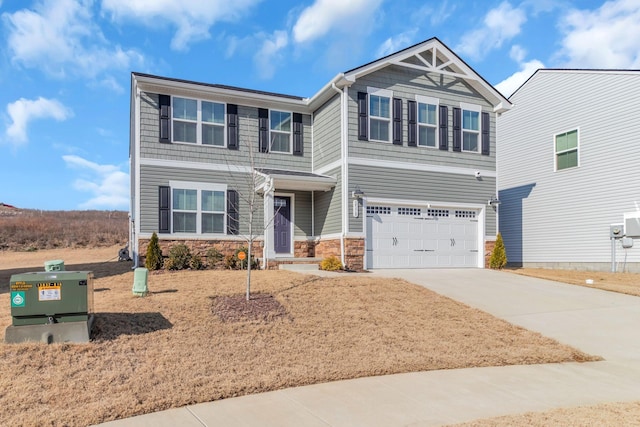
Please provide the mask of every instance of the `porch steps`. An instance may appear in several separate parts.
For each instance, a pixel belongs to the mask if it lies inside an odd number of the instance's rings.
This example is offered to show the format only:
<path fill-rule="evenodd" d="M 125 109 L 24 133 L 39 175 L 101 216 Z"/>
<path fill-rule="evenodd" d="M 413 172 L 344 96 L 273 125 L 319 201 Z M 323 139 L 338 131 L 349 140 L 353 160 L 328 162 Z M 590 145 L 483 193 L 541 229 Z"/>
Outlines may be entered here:
<path fill-rule="evenodd" d="M 302 271 L 314 271 L 319 269 L 319 265 L 322 259 L 320 258 L 303 257 L 305 258 L 279 258 L 273 261 L 277 264 L 277 269 L 283 270 Z"/>

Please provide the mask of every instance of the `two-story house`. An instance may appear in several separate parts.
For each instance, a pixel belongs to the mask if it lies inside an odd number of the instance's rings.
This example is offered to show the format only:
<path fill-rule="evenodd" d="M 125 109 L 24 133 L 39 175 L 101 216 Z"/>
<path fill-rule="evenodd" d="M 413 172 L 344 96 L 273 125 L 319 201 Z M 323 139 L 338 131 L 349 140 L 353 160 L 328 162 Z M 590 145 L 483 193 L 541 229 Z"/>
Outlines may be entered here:
<path fill-rule="evenodd" d="M 151 234 L 156 231 L 164 247 L 180 240 L 200 249 L 213 246 L 225 252 L 247 243 L 243 236 L 255 235 L 258 243 L 254 249 L 264 268 L 285 260 L 336 255 L 351 269 L 450 267 L 483 267 L 485 246 L 494 243 L 496 231 L 496 208 L 487 202 L 496 197 L 495 115 L 509 109 L 512 104 L 436 37 L 393 54 L 337 75 L 310 98 L 133 73 L 131 91 L 131 251 L 136 261 L 142 257 Z"/>
<path fill-rule="evenodd" d="M 640 91 L 640 70 L 540 69 L 523 84 L 510 98 L 514 108 L 499 118 L 498 189 L 501 202 L 499 224 L 510 264 L 529 267 L 601 270 L 640 271 L 640 252 L 637 239 L 631 249 L 620 239 L 612 239 L 612 228 L 626 224 L 625 216 L 640 217 L 640 177 L 634 173 L 640 160 L 640 148 L 636 131 L 640 130 L 640 102 L 636 96 Z M 621 232 L 636 239 L 640 238 L 638 231 L 620 227 Z"/>

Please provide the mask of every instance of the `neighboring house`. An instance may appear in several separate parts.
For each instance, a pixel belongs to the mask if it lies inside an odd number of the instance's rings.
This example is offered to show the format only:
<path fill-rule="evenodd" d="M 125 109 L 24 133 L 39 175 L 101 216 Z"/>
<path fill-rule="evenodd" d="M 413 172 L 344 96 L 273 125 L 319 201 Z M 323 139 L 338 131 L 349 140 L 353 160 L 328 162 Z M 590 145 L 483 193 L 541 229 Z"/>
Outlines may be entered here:
<path fill-rule="evenodd" d="M 485 247 L 495 241 L 497 219 L 494 207 L 486 203 L 496 196 L 495 115 L 509 109 L 512 104 L 439 40 L 434 38 L 336 76 L 310 99 L 253 90 L 133 73 L 131 99 L 131 250 L 136 261 L 144 256 L 149 236 L 156 231 L 164 248 L 180 240 L 201 253 L 213 245 L 225 253 L 247 243 L 241 237 L 249 234 L 249 213 L 255 214 L 252 226 L 259 239 L 254 249 L 264 268 L 301 258 L 322 258 L 334 254 L 349 268 L 483 267 Z M 258 204 L 247 201 L 257 193 Z"/>
<path fill-rule="evenodd" d="M 509 98 L 514 108 L 498 118 L 498 150 L 499 229 L 503 237 L 508 259 L 511 264 L 529 267 L 568 268 L 607 270 L 611 268 L 611 254 L 610 225 L 624 223 L 623 214 L 640 210 L 640 141 L 638 137 L 640 130 L 640 71 L 540 69 Z M 617 260 L 628 268 L 638 270 L 640 249 L 623 250 L 617 240 Z"/>

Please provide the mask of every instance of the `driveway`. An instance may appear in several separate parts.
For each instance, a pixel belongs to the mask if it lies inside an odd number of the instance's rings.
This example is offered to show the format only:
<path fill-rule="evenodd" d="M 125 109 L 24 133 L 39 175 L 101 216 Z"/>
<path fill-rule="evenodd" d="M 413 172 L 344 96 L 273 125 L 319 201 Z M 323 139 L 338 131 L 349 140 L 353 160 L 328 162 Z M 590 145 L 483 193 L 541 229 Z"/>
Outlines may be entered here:
<path fill-rule="evenodd" d="M 349 380 L 294 388 L 195 405 L 108 423 L 106 425 L 119 427 L 192 425 L 197 426 L 346 426 L 380 426 L 389 427 L 412 426 L 437 426 L 496 416 L 608 402 L 640 400 L 640 298 L 489 270 L 470 269 L 446 270 L 377 270 L 369 275 L 384 277 L 398 277 L 417 284 L 592 354 L 603 356 L 606 360 L 598 362 L 495 367 L 421 372 Z"/>

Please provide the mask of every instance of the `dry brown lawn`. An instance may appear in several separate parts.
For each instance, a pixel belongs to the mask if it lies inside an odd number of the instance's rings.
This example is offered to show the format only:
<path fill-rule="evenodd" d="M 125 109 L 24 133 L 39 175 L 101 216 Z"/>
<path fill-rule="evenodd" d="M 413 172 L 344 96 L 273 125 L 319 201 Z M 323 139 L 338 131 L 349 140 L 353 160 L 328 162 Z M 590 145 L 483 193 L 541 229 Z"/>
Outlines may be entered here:
<path fill-rule="evenodd" d="M 578 285 L 627 294 L 636 296 L 640 296 L 640 274 L 636 273 L 618 273 L 570 270 L 557 270 L 543 269 L 521 268 L 516 268 L 505 270 L 510 272 L 535 277 L 558 281 L 570 284 Z M 587 279 L 592 279 L 593 284 L 586 284 Z"/>
<path fill-rule="evenodd" d="M 33 258 L 16 260 L 13 253 L 0 253 L 0 274 L 6 278 L 8 271 L 17 271 L 32 266 L 39 270 L 46 259 L 64 259 L 66 267 L 92 265 L 101 272 L 95 282 L 96 335 L 90 344 L 0 344 L 0 425 L 85 425 L 202 402 L 283 388 L 349 378 L 414 371 L 500 365 L 596 360 L 591 356 L 404 281 L 347 275 L 329 279 L 283 271 L 256 271 L 253 276 L 253 300 L 275 308 L 271 315 L 254 319 L 227 317 L 230 298 L 244 293 L 245 272 L 211 271 L 163 272 L 149 275 L 150 296 L 141 298 L 131 296 L 133 276 L 128 263 L 102 262 L 113 258 L 113 252 L 85 251 L 83 256 L 74 251 L 30 253 Z M 0 288 L 0 329 L 11 323 L 6 280 Z"/>
<path fill-rule="evenodd" d="M 636 426 L 640 425 L 640 402 L 628 402 L 624 403 L 609 403 L 586 407 L 568 408 L 563 408 L 542 412 L 530 412 L 517 415 L 505 416 L 452 425 L 448 427 L 537 427 L 560 426 L 580 426 L 607 427 Z"/>

